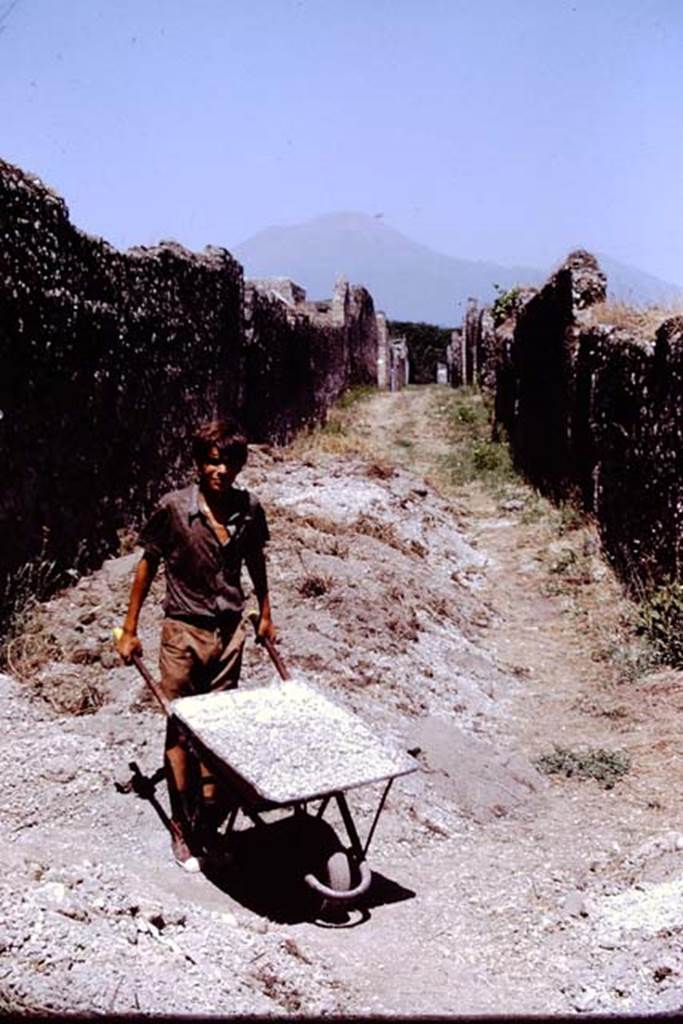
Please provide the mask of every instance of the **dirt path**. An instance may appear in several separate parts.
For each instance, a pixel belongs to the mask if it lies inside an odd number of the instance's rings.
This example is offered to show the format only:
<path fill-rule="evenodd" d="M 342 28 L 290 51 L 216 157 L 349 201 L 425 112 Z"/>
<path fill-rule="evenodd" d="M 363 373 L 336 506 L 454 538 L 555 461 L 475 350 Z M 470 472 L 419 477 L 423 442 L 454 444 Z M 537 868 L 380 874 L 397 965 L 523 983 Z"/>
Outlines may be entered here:
<path fill-rule="evenodd" d="M 266 504 L 272 528 L 270 570 L 283 651 L 296 671 L 416 757 L 421 771 L 396 782 L 369 852 L 374 881 L 367 909 L 326 928 L 266 899 L 291 851 L 275 843 L 239 877 L 186 877 L 169 859 L 167 837 L 149 803 L 114 790 L 134 759 L 148 775 L 158 766 L 160 723 L 132 673 L 107 657 L 110 629 L 120 616 L 135 556 L 116 559 L 41 610 L 32 628 L 51 658 L 22 683 L 0 677 L 5 740 L 0 757 L 16 784 L 3 795 L 5 881 L 0 886 L 0 991 L 8 1005 L 100 1012 L 409 1015 L 672 1011 L 683 1006 L 683 881 L 679 794 L 681 678 L 671 671 L 638 676 L 624 618 L 628 612 L 589 528 L 550 508 L 521 483 L 448 485 L 448 413 L 454 397 L 448 388 L 411 388 L 399 394 L 376 394 L 345 413 L 341 427 L 285 452 L 254 452 L 246 479 Z M 556 745 L 577 752 L 603 748 L 602 768 L 628 753 L 632 768 L 613 785 L 538 772 L 533 763 Z M 354 792 L 351 805 L 362 832 L 369 827 L 377 796 L 367 787 Z M 272 673 L 253 647 L 245 663 L 245 685 L 262 685 Z M 153 665 L 160 613 L 149 608 L 143 627 L 147 658 Z M 94 713 L 64 716 L 83 686 Z"/>
<path fill-rule="evenodd" d="M 629 753 L 634 769 L 611 790 L 593 781 L 552 780 L 543 799 L 528 810 L 436 848 L 428 866 L 423 859 L 408 883 L 418 891 L 418 926 L 414 906 L 392 907 L 387 915 L 391 956 L 411 966 L 401 987 L 393 979 L 382 987 L 379 1005 L 395 1013 L 550 1012 L 674 1008 L 681 1005 L 680 959 L 674 938 L 683 924 L 683 905 L 680 900 L 681 797 L 671 781 L 672 766 L 680 764 L 681 678 L 674 671 L 654 673 L 635 681 L 624 674 L 618 643 L 628 643 L 622 616 L 629 611 L 611 574 L 599 555 L 597 537 L 591 528 L 570 529 L 558 542 L 558 518 L 549 510 L 527 523 L 520 513 L 537 498 L 526 487 L 512 487 L 502 497 L 476 483 L 449 490 L 460 527 L 487 559 L 481 595 L 491 611 L 486 647 L 500 666 L 511 669 L 521 683 L 506 699 L 504 715 L 487 722 L 487 738 L 535 758 L 557 746 L 579 750 L 594 748 Z M 354 426 L 379 455 L 437 481 L 444 479 L 439 464 L 450 448 L 436 413 L 440 404 L 439 389 L 412 389 L 397 395 L 382 395 L 360 407 Z M 618 940 L 601 924 L 606 915 Z M 662 910 L 673 894 L 677 906 Z M 442 903 L 446 892 L 452 901 L 446 910 Z"/>

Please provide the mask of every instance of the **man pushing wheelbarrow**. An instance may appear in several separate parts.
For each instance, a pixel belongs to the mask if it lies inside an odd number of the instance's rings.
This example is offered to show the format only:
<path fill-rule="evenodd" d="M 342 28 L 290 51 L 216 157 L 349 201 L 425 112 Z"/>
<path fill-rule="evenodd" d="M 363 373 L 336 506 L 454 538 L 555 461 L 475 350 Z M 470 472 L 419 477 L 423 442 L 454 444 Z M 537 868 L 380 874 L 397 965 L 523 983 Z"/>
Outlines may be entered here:
<path fill-rule="evenodd" d="M 247 458 L 247 439 L 235 421 L 213 421 L 202 426 L 194 436 L 192 452 L 197 470 L 197 482 L 164 496 L 139 535 L 143 551 L 134 576 L 127 612 L 116 646 L 126 665 L 143 652 L 137 633 L 139 614 L 162 559 L 165 567 L 166 589 L 160 651 L 161 688 L 166 700 L 235 688 L 238 684 L 245 638 L 244 597 L 241 585 L 241 567 L 246 564 L 259 605 L 257 640 L 274 641 L 276 635 L 271 618 L 264 547 L 270 537 L 263 508 L 252 494 L 233 485 Z M 171 809 L 172 851 L 177 863 L 188 872 L 200 871 L 202 858 L 216 852 L 219 827 L 225 812 L 213 774 L 208 766 L 198 761 L 188 748 L 186 736 L 173 716 L 168 717 L 165 747 L 165 769 Z"/>

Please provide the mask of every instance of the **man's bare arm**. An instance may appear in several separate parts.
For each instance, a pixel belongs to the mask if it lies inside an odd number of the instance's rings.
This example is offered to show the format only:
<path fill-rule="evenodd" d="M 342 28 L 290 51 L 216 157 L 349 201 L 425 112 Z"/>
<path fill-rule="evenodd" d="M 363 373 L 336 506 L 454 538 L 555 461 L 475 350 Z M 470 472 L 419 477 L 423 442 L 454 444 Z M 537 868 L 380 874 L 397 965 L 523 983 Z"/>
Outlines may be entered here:
<path fill-rule="evenodd" d="M 276 632 L 272 622 L 267 577 L 266 563 L 263 548 L 259 548 L 248 555 L 245 560 L 249 574 L 251 578 L 259 605 L 259 622 L 257 633 L 259 639 L 267 638 L 274 641 L 276 637 Z"/>
<path fill-rule="evenodd" d="M 131 589 L 127 613 L 122 628 L 122 634 L 115 647 L 126 664 L 130 664 L 134 654 L 142 654 L 142 645 L 137 635 L 138 622 L 141 609 L 157 571 L 160 561 L 148 555 L 143 555 L 137 566 Z"/>

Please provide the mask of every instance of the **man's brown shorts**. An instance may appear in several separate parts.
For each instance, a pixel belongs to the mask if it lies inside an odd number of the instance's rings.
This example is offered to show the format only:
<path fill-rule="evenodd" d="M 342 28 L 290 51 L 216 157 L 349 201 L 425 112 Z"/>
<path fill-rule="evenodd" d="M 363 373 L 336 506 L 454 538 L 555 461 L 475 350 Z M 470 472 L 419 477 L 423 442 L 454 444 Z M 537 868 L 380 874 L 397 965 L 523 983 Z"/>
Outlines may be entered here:
<path fill-rule="evenodd" d="M 190 696 L 211 691 L 233 688 L 238 685 L 244 644 L 246 637 L 245 622 L 239 615 L 227 625 L 212 629 L 199 627 L 177 619 L 165 618 L 162 626 L 159 664 L 161 676 L 161 688 L 168 699 L 172 700 L 182 696 Z"/>

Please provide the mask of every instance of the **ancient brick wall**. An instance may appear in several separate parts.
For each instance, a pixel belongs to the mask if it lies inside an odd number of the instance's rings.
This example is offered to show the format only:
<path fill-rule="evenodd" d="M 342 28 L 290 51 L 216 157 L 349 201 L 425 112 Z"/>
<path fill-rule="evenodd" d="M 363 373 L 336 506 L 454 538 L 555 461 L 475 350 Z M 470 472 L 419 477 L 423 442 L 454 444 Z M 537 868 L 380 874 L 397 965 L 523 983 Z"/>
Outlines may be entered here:
<path fill-rule="evenodd" d="M 584 506 L 597 517 L 607 551 L 625 579 L 647 587 L 668 577 L 680 578 L 682 567 L 683 490 L 681 486 L 683 373 L 683 319 L 676 318 L 666 321 L 657 332 L 655 344 L 614 329 L 595 327 L 581 330 L 576 370 L 573 444 L 578 485 Z"/>
<path fill-rule="evenodd" d="M 347 334 L 344 324 L 336 326 L 323 313 L 316 316 L 282 302 L 280 298 L 248 281 L 245 290 L 245 338 L 242 386 L 238 406 L 239 414 L 253 440 L 285 442 L 301 426 L 314 424 L 324 418 L 325 410 L 348 386 L 357 382 L 352 372 Z"/>
<path fill-rule="evenodd" d="M 0 598 L 6 608 L 11 598 L 6 581 L 31 559 L 55 560 L 61 568 L 92 566 L 117 547 L 120 527 L 138 523 L 162 491 L 186 479 L 189 467 L 188 440 L 199 422 L 208 416 L 235 412 L 243 415 L 252 440 L 286 440 L 299 425 L 323 418 L 326 405 L 352 383 L 370 381 L 377 359 L 377 332 L 371 298 L 363 290 L 349 289 L 347 313 L 338 327 L 290 315 L 276 302 L 245 287 L 242 269 L 226 250 L 209 247 L 195 254 L 174 243 L 119 252 L 100 239 L 81 233 L 70 223 L 65 203 L 35 178 L 0 160 L 0 532 Z"/>
<path fill-rule="evenodd" d="M 348 286 L 348 301 L 345 328 L 349 353 L 351 378 L 354 384 L 363 385 L 374 385 L 377 381 L 379 331 L 372 296 L 363 286 Z"/>
<path fill-rule="evenodd" d="M 478 337 L 470 342 L 477 348 L 479 381 L 491 380 L 491 362 L 495 380 L 495 427 L 505 427 L 516 464 L 533 484 L 556 500 L 576 500 L 596 517 L 606 552 L 627 583 L 639 589 L 682 574 L 683 491 L 681 487 L 683 418 L 683 318 L 667 320 L 652 339 L 632 336 L 623 330 L 593 322 L 590 307 L 605 297 L 606 280 L 593 256 L 581 251 L 574 253 L 537 293 L 526 293 L 513 318 L 495 329 L 495 345 L 483 345 Z"/>

